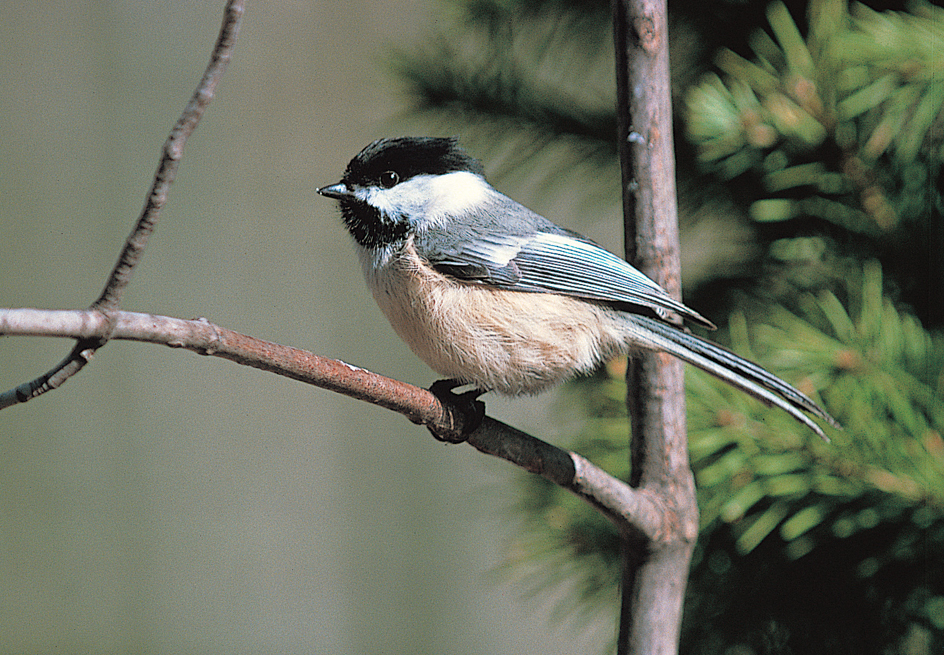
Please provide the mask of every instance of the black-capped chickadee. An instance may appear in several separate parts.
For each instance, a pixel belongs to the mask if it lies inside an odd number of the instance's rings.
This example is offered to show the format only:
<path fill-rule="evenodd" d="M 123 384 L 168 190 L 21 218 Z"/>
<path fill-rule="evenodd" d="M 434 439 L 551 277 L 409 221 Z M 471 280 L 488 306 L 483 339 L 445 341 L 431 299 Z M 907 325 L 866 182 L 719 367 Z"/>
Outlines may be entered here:
<path fill-rule="evenodd" d="M 823 437 L 823 431 L 803 411 L 836 426 L 835 420 L 807 396 L 757 365 L 663 320 L 674 314 L 707 327 L 715 327 L 704 317 L 676 300 L 633 266 L 582 236 L 558 226 L 494 189 L 485 179 L 483 166 L 449 138 L 406 137 L 374 140 L 350 161 L 340 182 L 318 189 L 318 193 L 338 200 L 344 222 L 357 245 L 363 271 L 374 298 L 400 337 L 433 369 L 457 382 L 510 395 L 539 392 L 576 374 L 590 371 L 607 359 L 639 349 L 666 352 L 707 371 L 768 404 L 780 407 Z"/>

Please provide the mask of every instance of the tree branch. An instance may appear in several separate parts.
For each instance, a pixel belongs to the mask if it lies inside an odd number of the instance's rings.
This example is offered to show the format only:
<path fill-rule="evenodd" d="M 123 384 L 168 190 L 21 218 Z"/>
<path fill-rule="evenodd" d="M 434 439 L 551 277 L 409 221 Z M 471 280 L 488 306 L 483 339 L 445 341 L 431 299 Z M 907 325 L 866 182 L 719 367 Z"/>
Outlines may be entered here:
<path fill-rule="evenodd" d="M 233 53 L 244 9 L 244 0 L 229 0 L 226 5 L 221 28 L 208 65 L 195 91 L 164 144 L 160 161 L 142 211 L 98 299 L 91 305 L 91 309 L 101 313 L 110 324 L 112 312 L 117 309 L 135 268 L 142 258 L 149 237 L 156 226 L 161 211 L 167 200 L 169 189 L 176 176 L 186 142 L 197 126 L 212 98 Z M 48 372 L 7 392 L 0 395 L 0 409 L 32 399 L 58 387 L 81 370 L 110 338 L 110 330 L 106 330 L 94 339 L 80 339 L 66 357 Z"/>
<path fill-rule="evenodd" d="M 127 340 L 160 344 L 229 360 L 333 391 L 395 411 L 441 435 L 462 436 L 466 431 L 466 414 L 461 404 L 443 400 L 426 390 L 338 361 L 295 348 L 265 341 L 218 326 L 204 319 L 187 320 L 151 314 L 117 311 L 109 317 L 95 310 L 0 309 L 0 336 L 33 336 L 75 338 L 80 341 Z M 530 472 L 538 474 L 582 497 L 607 515 L 621 531 L 637 534 L 656 541 L 666 531 L 665 518 L 667 514 L 658 495 L 634 489 L 575 453 L 558 448 L 487 416 L 478 428 L 470 433 L 466 440 L 479 451 L 508 461 Z"/>
<path fill-rule="evenodd" d="M 642 353 L 632 358 L 627 372 L 628 392 L 627 402 L 631 424 L 631 486 L 659 495 L 669 515 L 664 518 L 669 529 L 657 542 L 624 539 L 624 566 L 618 654 L 670 655 L 677 652 L 682 606 L 690 559 L 698 532 L 698 511 L 693 478 L 688 460 L 682 363 L 664 354 Z M 619 150 L 621 160 L 626 259 L 676 297 L 680 299 L 680 265 L 673 147 L 666 0 L 613 0 Z"/>

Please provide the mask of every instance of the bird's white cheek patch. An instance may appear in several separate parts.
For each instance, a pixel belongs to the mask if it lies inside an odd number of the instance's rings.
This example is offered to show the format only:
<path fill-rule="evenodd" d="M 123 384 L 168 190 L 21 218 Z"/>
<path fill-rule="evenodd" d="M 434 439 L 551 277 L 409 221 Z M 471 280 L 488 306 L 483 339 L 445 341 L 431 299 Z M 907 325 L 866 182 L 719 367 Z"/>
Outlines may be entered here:
<path fill-rule="evenodd" d="M 373 187 L 363 187 L 355 191 L 356 195 L 367 204 L 381 211 L 383 215 L 394 217 L 403 216 L 418 227 L 431 225 L 472 210 L 488 200 L 491 187 L 480 177 L 470 172 L 453 172 L 442 175 L 417 175 L 389 189 Z"/>
<path fill-rule="evenodd" d="M 486 201 L 490 187 L 480 176 L 467 172 L 453 172 L 443 175 L 435 176 L 430 179 L 430 189 L 434 204 L 430 209 L 436 213 L 458 214 L 482 205 Z"/>

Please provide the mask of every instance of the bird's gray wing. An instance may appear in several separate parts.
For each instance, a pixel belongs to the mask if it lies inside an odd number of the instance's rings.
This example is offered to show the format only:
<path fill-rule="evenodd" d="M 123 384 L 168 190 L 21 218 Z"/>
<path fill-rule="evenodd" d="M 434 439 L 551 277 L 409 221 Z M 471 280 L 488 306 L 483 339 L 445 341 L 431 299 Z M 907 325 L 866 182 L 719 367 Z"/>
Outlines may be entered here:
<path fill-rule="evenodd" d="M 648 307 L 661 317 L 671 311 L 706 327 L 715 328 L 709 320 L 672 297 L 653 281 L 625 261 L 585 238 L 547 222 L 531 233 L 503 232 L 497 229 L 474 234 L 460 229 L 452 233 L 429 234 L 415 241 L 418 253 L 440 272 L 461 280 L 515 291 L 554 293 L 598 301 Z"/>

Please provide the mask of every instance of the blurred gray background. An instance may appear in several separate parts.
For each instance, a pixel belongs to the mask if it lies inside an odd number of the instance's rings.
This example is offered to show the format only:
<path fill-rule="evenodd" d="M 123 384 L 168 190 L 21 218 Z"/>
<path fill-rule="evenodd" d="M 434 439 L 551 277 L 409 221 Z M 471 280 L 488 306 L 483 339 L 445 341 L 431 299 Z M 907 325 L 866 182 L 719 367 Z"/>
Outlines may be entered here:
<path fill-rule="evenodd" d="M 611 625 L 596 625 L 576 638 L 573 625 L 555 625 L 547 598 L 526 598 L 523 584 L 498 572 L 515 526 L 513 468 L 463 447 L 444 446 L 398 415 L 315 388 L 227 362 L 153 345 L 115 342 L 59 391 L 0 413 L 0 653 L 390 653 L 573 653 L 610 638 Z M 188 145 L 180 173 L 147 254 L 123 300 L 123 308 L 187 318 L 201 316 L 234 330 L 331 356 L 426 387 L 436 377 L 400 343 L 370 299 L 333 203 L 314 194 L 315 187 L 337 181 L 348 159 L 374 137 L 425 131 L 421 122 L 402 123 L 407 104 L 383 65 L 390 45 L 409 45 L 436 17 L 434 1 L 249 2 L 235 58 L 205 118 Z M 164 139 L 201 75 L 219 27 L 223 1 L 5 2 L 0 15 L 0 307 L 85 308 L 97 295 L 141 207 Z M 7 337 L 0 341 L 0 384 L 4 390 L 44 372 L 68 351 L 71 341 Z M 553 397 L 518 400 L 488 399 L 489 413 L 554 441 Z M 505 189 L 539 211 L 554 211 L 538 199 Z M 614 248 L 612 237 L 582 225 L 575 226 Z M 566 225 L 568 211 L 551 213 Z"/>

